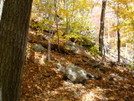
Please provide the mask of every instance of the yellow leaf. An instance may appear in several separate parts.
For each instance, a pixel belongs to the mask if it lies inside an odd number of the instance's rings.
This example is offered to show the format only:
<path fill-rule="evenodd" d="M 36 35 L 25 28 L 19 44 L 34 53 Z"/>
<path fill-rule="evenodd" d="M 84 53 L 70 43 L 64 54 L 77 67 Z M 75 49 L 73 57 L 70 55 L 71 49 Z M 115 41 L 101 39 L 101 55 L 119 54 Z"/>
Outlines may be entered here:
<path fill-rule="evenodd" d="M 113 97 L 109 97 L 109 100 L 115 100 L 115 98 Z"/>

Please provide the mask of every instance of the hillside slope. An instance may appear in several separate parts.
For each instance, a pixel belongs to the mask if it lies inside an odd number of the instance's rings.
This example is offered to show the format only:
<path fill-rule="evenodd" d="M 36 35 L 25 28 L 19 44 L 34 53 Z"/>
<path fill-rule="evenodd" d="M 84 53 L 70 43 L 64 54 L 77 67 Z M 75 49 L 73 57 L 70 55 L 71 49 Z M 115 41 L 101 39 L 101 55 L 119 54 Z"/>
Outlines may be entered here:
<path fill-rule="evenodd" d="M 40 52 L 41 51 L 35 51 L 32 47 L 33 44 L 47 44 L 47 41 L 42 40 L 37 36 L 32 35 L 34 36 L 30 36 L 30 40 L 28 43 L 26 61 L 25 61 L 23 77 L 22 88 L 22 96 L 21 101 L 134 101 L 134 78 L 130 72 L 127 68 L 122 66 L 114 65 L 108 61 L 105 61 L 105 65 L 101 64 L 100 61 L 101 60 L 99 57 L 97 58 L 94 57 L 89 53 L 71 54 L 73 53 L 66 54 L 68 53 L 61 53 L 55 50 L 51 50 L 51 60 L 50 62 L 46 61 L 47 55 L 47 50 L 45 47 L 44 51 Z M 82 68 L 87 71 L 91 72 L 96 75 L 97 75 L 101 78 L 98 79 L 93 79 L 89 78 L 85 84 L 75 84 L 70 82 L 65 78 L 64 74 L 58 71 L 56 65 L 59 61 L 65 67 L 70 64 L 76 65 Z"/>

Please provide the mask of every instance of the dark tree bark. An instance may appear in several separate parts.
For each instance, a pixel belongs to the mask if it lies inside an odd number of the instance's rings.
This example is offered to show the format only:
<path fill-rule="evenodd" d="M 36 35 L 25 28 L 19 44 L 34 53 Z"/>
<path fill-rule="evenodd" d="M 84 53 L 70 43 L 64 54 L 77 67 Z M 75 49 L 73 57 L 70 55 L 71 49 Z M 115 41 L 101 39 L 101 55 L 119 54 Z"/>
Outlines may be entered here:
<path fill-rule="evenodd" d="M 0 0 L 0 21 L 1 19 L 2 11 L 4 0 Z"/>
<path fill-rule="evenodd" d="M 118 29 L 117 32 L 117 43 L 118 55 L 118 61 L 120 64 L 120 43 L 121 45 L 120 36 L 120 29 Z M 118 18 L 118 13 L 116 13 L 117 15 L 117 23 L 118 27 L 120 25 L 119 16 Z M 119 3 L 118 5 L 118 10 L 119 8 Z"/>
<path fill-rule="evenodd" d="M 118 55 L 118 62 L 120 62 L 120 42 L 121 44 L 120 39 L 120 30 L 118 28 L 117 33 L 118 38 L 117 43 Z"/>
<path fill-rule="evenodd" d="M 101 52 L 101 56 L 104 55 L 104 51 L 105 53 L 104 48 L 104 44 L 103 40 L 104 32 L 104 26 L 105 14 L 106 4 L 106 0 L 103 0 L 102 3 L 102 9 L 101 14 L 100 25 L 99 38 L 99 51 Z"/>
<path fill-rule="evenodd" d="M 25 54 L 26 44 L 27 35 L 29 26 L 30 12 L 31 12 L 32 0 L 5 0 L 3 10 L 2 16 L 0 24 L 0 62 L 1 80 L 1 85 L 0 85 L 2 89 L 2 96 L 1 100 L 4 101 L 20 101 L 21 91 L 21 82 L 23 66 Z"/>

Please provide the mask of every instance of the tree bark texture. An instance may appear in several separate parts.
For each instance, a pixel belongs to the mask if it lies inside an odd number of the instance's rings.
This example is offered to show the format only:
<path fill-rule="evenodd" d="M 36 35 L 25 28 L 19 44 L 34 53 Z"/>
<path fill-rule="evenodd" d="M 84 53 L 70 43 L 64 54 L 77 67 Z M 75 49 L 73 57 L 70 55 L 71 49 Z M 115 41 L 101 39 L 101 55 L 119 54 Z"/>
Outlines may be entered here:
<path fill-rule="evenodd" d="M 117 43 L 118 55 L 118 61 L 120 64 L 120 47 L 121 43 L 120 38 L 120 29 L 118 27 L 117 34 Z M 117 26 L 121 25 L 120 24 L 120 21 L 118 15 L 118 13 L 116 13 L 117 15 Z M 119 3 L 117 6 L 118 10 L 119 8 Z"/>
<path fill-rule="evenodd" d="M 104 33 L 104 26 L 105 14 L 106 4 L 106 0 L 103 0 L 102 3 L 102 9 L 101 14 L 100 25 L 99 38 L 99 50 L 101 53 L 101 55 L 104 55 L 104 43 L 103 39 Z"/>
<path fill-rule="evenodd" d="M 118 55 L 118 62 L 120 62 L 120 42 L 121 44 L 120 39 L 120 30 L 118 28 L 117 33 L 118 38 L 117 43 Z"/>
<path fill-rule="evenodd" d="M 0 24 L 0 63 L 1 77 L 2 97 L 2 101 L 20 101 L 21 91 L 21 82 L 23 66 L 25 54 L 26 44 L 27 35 L 29 26 L 30 12 L 31 12 L 32 0 L 5 0 L 3 10 L 3 12 Z"/>

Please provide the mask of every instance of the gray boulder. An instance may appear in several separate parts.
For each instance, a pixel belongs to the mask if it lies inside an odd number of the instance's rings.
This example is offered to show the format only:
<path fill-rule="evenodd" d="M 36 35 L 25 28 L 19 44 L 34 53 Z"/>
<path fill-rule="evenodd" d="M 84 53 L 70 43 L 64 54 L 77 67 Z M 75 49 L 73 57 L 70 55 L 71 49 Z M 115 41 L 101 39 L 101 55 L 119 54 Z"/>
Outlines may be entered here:
<path fill-rule="evenodd" d="M 60 63 L 57 64 L 58 70 L 58 71 L 62 71 L 66 76 L 66 77 L 74 83 L 82 83 L 88 79 L 87 74 L 87 72 L 81 68 L 77 66 L 73 65 L 68 65 L 65 69 L 63 68 L 62 67 Z"/>
<path fill-rule="evenodd" d="M 32 47 L 35 51 L 46 52 L 45 48 L 40 44 L 35 44 L 33 45 L 32 46 Z"/>

